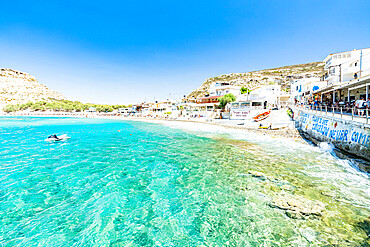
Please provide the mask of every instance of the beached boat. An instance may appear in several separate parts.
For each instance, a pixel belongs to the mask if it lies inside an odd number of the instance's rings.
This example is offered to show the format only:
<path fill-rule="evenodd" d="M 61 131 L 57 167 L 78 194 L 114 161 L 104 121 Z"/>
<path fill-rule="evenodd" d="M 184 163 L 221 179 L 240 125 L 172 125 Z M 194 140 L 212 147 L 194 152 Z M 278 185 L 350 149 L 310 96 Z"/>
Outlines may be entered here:
<path fill-rule="evenodd" d="M 259 114 L 253 118 L 255 122 L 258 122 L 263 120 L 267 118 L 271 112 L 272 111 L 269 111 Z"/>
<path fill-rule="evenodd" d="M 275 130 L 280 130 L 287 127 L 286 125 L 282 125 L 274 126 L 276 125 L 272 126 L 272 124 L 266 125 L 268 126 L 263 126 L 261 123 L 260 126 L 257 128 L 260 129 Z"/>

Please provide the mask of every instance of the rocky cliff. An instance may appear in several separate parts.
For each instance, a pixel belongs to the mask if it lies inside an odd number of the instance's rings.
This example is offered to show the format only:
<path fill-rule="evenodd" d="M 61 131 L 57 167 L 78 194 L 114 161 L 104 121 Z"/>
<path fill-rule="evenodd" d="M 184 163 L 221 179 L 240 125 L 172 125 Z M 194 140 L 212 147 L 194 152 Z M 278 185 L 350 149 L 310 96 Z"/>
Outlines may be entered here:
<path fill-rule="evenodd" d="M 315 62 L 311 63 L 287 66 L 276 68 L 257 71 L 242 73 L 233 73 L 210 78 L 206 79 L 204 83 L 197 89 L 188 95 L 188 98 L 195 98 L 203 96 L 208 94 L 210 86 L 212 82 L 228 82 L 232 85 L 239 86 L 243 86 L 251 90 L 258 87 L 262 85 L 270 85 L 277 84 L 281 85 L 283 90 L 289 91 L 290 87 L 290 82 L 295 79 L 305 78 L 310 77 L 319 77 L 323 76 L 324 72 L 324 63 L 320 62 Z"/>
<path fill-rule="evenodd" d="M 42 100 L 49 101 L 53 99 L 61 100 L 66 98 L 62 94 L 58 93 L 39 83 L 35 77 L 27 73 L 22 72 L 10 69 L 0 68 L 0 109 L 6 105 L 11 104 L 21 104 L 29 102 L 33 102 Z"/>

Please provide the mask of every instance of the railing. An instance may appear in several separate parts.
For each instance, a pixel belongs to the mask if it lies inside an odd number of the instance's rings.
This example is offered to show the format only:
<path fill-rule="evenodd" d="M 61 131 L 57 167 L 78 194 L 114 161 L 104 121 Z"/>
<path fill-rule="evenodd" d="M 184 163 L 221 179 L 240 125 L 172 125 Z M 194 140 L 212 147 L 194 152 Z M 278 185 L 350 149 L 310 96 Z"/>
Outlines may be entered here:
<path fill-rule="evenodd" d="M 368 124 L 369 124 L 370 120 L 369 118 L 370 116 L 370 109 L 368 108 L 359 108 L 351 106 L 341 106 L 313 105 L 304 105 L 302 106 L 298 105 L 293 107 L 294 109 L 299 110 L 315 113 L 316 114 L 330 116 L 361 123 Z"/>

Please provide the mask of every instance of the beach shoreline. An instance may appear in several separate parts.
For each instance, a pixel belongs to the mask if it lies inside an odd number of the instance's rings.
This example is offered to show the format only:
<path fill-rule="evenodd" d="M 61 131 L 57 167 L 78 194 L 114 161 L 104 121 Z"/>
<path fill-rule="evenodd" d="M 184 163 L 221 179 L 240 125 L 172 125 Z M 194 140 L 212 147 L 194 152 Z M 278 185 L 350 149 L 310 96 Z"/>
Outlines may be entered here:
<path fill-rule="evenodd" d="M 312 146 L 320 146 L 320 141 L 309 136 L 294 126 L 296 121 L 292 121 L 294 125 L 284 128 L 275 130 L 256 128 L 252 128 L 242 125 L 238 125 L 239 120 L 225 120 L 212 119 L 214 121 L 209 121 L 210 119 L 168 119 L 148 117 L 134 117 L 112 116 L 107 116 L 95 114 L 84 114 L 64 113 L 62 114 L 55 114 L 51 115 L 47 114 L 28 114 L 30 115 L 14 114 L 10 115 L 6 114 L 0 114 L 0 117 L 44 117 L 67 118 L 90 119 L 103 119 L 117 121 L 129 121 L 159 124 L 168 127 L 187 131 L 207 133 L 216 133 L 221 135 L 225 134 L 230 136 L 227 138 L 244 141 L 248 141 L 250 140 L 243 137 L 248 136 L 254 136 L 250 139 L 257 140 L 267 138 L 274 141 L 278 140 L 283 142 L 287 142 Z M 339 159 L 349 160 L 356 168 L 363 172 L 370 173 L 370 163 L 367 161 L 362 159 L 358 160 L 358 157 L 339 149 L 333 149 L 333 154 Z"/>
<path fill-rule="evenodd" d="M 213 126 L 213 129 L 219 127 L 224 128 L 224 133 L 226 133 L 230 130 L 239 130 L 245 133 L 252 133 L 256 135 L 264 136 L 268 136 L 274 138 L 282 138 L 292 140 L 297 142 L 306 143 L 305 139 L 301 135 L 295 125 L 293 120 L 292 125 L 284 128 L 273 130 L 265 128 L 258 128 L 249 126 L 239 125 L 241 121 L 237 120 L 219 119 L 199 119 L 195 118 L 183 119 L 172 119 L 149 117 L 132 117 L 114 116 L 95 114 L 67 113 L 55 114 L 39 114 L 41 113 L 34 114 L 30 113 L 24 114 L 1 114 L 0 112 L 0 116 L 5 117 L 63 117 L 78 118 L 107 119 L 112 120 L 135 121 L 168 125 L 167 123 L 175 122 L 179 123 L 200 124 L 206 125 L 210 127 Z M 189 126 L 187 129 L 191 129 Z"/>

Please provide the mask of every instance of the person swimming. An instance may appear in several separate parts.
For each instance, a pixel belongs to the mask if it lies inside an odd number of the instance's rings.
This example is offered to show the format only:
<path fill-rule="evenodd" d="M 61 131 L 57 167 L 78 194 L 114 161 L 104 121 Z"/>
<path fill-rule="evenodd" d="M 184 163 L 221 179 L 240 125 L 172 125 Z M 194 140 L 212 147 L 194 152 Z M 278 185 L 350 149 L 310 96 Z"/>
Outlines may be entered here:
<path fill-rule="evenodd" d="M 44 140 L 47 141 L 58 141 L 70 139 L 71 138 L 66 135 L 68 134 L 65 134 L 58 136 L 56 134 L 52 134 L 54 135 L 50 135 L 47 139 Z"/>

